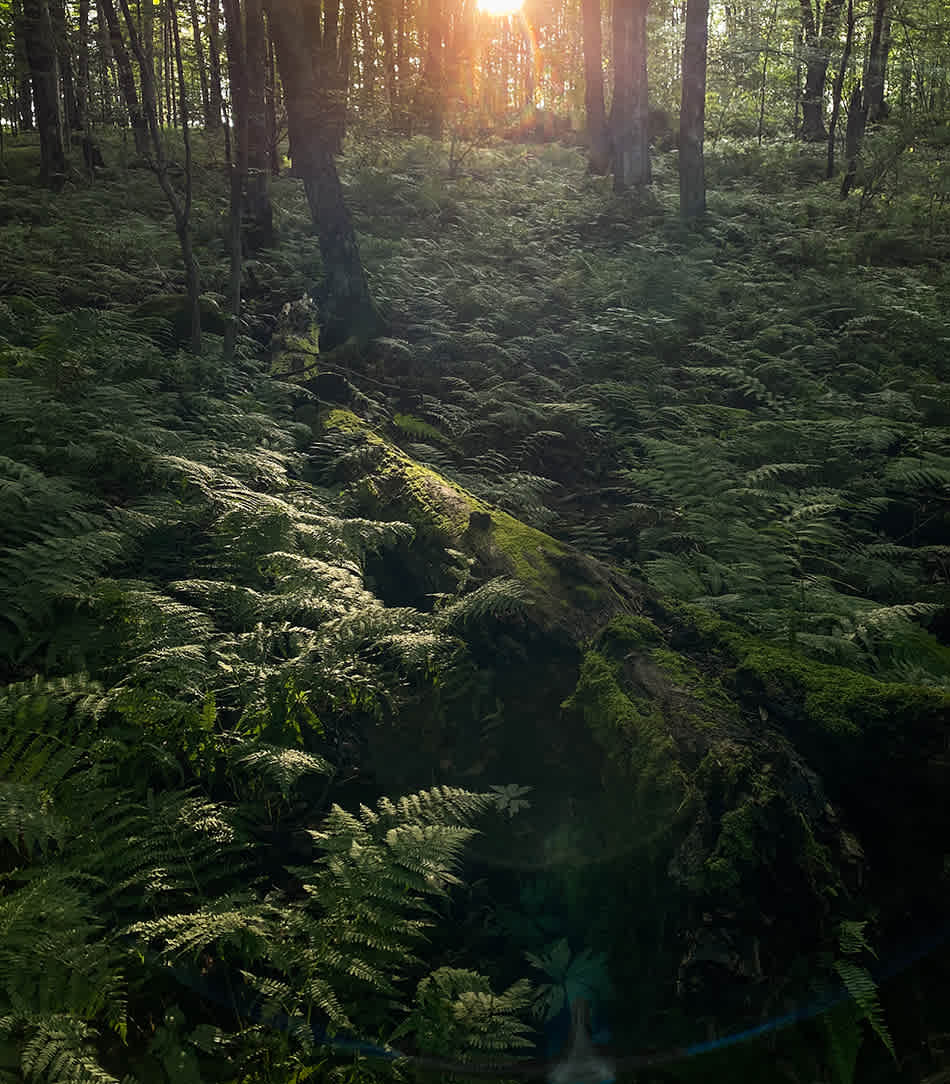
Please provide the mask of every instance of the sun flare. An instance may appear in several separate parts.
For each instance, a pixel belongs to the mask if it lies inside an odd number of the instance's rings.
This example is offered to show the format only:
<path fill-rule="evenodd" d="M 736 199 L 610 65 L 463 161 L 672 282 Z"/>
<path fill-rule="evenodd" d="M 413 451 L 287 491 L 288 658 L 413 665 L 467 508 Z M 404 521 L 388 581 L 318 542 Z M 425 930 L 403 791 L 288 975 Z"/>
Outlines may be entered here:
<path fill-rule="evenodd" d="M 521 9 L 523 0 L 477 0 L 478 10 L 486 14 L 494 16 L 505 16 L 513 14 Z"/>

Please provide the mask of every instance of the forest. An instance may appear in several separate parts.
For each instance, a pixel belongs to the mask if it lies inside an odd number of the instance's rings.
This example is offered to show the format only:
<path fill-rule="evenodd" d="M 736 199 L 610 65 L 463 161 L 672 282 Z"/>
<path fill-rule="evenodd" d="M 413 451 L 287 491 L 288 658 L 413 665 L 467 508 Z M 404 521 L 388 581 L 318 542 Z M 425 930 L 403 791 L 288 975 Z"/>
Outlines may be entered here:
<path fill-rule="evenodd" d="M 950 1078 L 950 13 L 946 0 L 258 0 L 0 0 L 0 1084 L 417 1084 L 540 1081 L 550 1084 L 947 1084 Z"/>

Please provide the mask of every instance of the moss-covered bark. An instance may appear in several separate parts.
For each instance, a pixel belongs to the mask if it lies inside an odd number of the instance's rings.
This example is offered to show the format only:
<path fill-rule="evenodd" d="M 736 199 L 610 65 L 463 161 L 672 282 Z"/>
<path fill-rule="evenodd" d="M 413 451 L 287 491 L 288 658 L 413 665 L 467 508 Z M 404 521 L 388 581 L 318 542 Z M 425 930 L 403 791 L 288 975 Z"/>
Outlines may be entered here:
<path fill-rule="evenodd" d="M 528 603 L 519 620 L 490 616 L 460 632 L 505 725 L 480 738 L 478 708 L 454 730 L 456 746 L 436 754 L 443 781 L 460 782 L 504 769 L 505 780 L 534 786 L 537 798 L 506 858 L 513 867 L 554 874 L 572 919 L 610 952 L 614 980 L 625 986 L 628 1008 L 645 1015 L 675 1006 L 727 1026 L 751 1021 L 773 993 L 793 991 L 801 963 L 834 951 L 837 921 L 871 913 L 866 833 L 880 832 L 894 812 L 884 791 L 873 816 L 874 786 L 890 786 L 903 807 L 874 850 L 901 847 L 900 832 L 921 831 L 943 792 L 927 774 L 928 756 L 947 740 L 950 696 L 939 691 L 884 684 L 854 672 L 819 665 L 767 645 L 695 609 L 662 603 L 647 588 L 488 504 L 406 454 L 395 439 L 346 409 L 322 412 L 315 428 L 345 451 L 338 456 L 336 480 L 352 513 L 412 524 L 416 539 L 387 574 L 394 583 L 415 584 L 398 602 L 423 606 L 425 597 L 459 590 L 459 559 L 467 563 L 465 591 L 502 576 L 522 583 Z M 417 712 L 399 724 L 429 728 L 435 708 L 420 701 Z M 926 882 L 928 848 L 921 849 L 908 899 Z M 404 729 L 391 748 L 413 739 Z"/>

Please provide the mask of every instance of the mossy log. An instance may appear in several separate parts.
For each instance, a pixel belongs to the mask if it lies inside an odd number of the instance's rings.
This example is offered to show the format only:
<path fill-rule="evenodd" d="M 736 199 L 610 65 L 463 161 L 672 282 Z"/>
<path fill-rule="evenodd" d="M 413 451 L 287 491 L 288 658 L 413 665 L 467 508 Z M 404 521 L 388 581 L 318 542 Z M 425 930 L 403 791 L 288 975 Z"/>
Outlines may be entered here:
<path fill-rule="evenodd" d="M 486 738 L 476 719 L 453 728 L 443 721 L 444 743 L 433 751 L 426 780 L 473 785 L 489 777 L 534 787 L 534 807 L 521 817 L 520 839 L 487 833 L 480 853 L 484 861 L 555 877 L 579 927 L 588 924 L 610 949 L 614 981 L 637 985 L 645 972 L 664 976 L 666 996 L 727 1026 L 750 1019 L 806 960 L 835 950 L 837 923 L 879 911 L 882 930 L 927 896 L 941 872 L 933 868 L 935 848 L 923 844 L 932 831 L 950 832 L 950 806 L 936 765 L 950 740 L 950 694 L 937 690 L 889 684 L 771 647 L 698 609 L 665 602 L 646 586 L 484 502 L 400 449 L 397 438 L 343 408 L 321 412 L 314 428 L 341 453 L 335 479 L 353 514 L 411 524 L 416 539 L 388 570 L 376 568 L 377 590 L 389 603 L 422 607 L 457 590 L 460 555 L 468 564 L 467 590 L 503 576 L 521 583 L 528 601 L 520 620 L 486 617 L 486 629 L 464 631 L 468 648 L 486 673 L 504 725 Z M 432 703 L 398 723 L 399 734 L 377 742 L 379 771 L 398 772 L 399 747 L 420 750 L 406 726 L 432 727 Z M 419 782 L 389 775 L 388 786 Z"/>

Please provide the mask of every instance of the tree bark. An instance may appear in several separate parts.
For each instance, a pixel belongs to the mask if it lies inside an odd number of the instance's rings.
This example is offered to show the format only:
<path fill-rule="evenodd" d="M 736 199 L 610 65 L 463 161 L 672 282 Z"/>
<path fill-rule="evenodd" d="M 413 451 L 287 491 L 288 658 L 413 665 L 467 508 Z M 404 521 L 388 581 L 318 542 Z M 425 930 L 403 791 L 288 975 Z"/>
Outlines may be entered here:
<path fill-rule="evenodd" d="M 387 93 L 391 121 L 395 127 L 398 114 L 398 97 L 396 63 L 393 34 L 392 5 L 393 0 L 378 0 L 374 8 L 378 15 L 383 42 L 384 77 Z"/>
<path fill-rule="evenodd" d="M 316 24 L 312 0 L 267 0 L 268 23 L 275 37 L 278 64 L 285 95 L 295 171 L 303 180 L 313 222 L 318 234 L 325 280 L 322 293 L 321 350 L 330 350 L 352 337 L 365 341 L 379 332 L 382 321 L 370 294 L 351 218 L 345 204 L 333 153 L 333 127 L 328 121 L 326 71 L 315 67 L 309 28 Z"/>
<path fill-rule="evenodd" d="M 806 73 L 802 104 L 802 137 L 805 141 L 824 142 L 827 138 L 823 117 L 823 100 L 830 54 L 838 35 L 841 13 L 844 0 L 827 0 L 819 28 L 809 0 L 800 0 L 806 49 Z"/>
<path fill-rule="evenodd" d="M 847 166 L 840 193 L 842 199 L 847 198 L 856 178 L 857 158 L 863 136 L 865 115 L 862 103 L 862 90 L 860 86 L 854 89 L 850 102 L 846 134 L 846 152 Z"/>
<path fill-rule="evenodd" d="M 177 71 L 180 96 L 179 103 L 185 154 L 185 189 L 183 198 L 179 197 L 170 180 L 158 118 L 154 72 L 149 68 L 144 49 L 134 23 L 128 0 L 119 0 L 129 36 L 130 43 L 138 64 L 142 88 L 143 109 L 146 119 L 152 154 L 149 162 L 172 212 L 183 260 L 187 293 L 191 314 L 191 334 L 190 347 L 193 353 L 201 353 L 200 272 L 194 254 L 190 223 L 192 203 L 192 159 L 188 119 L 187 98 L 176 15 L 172 8 L 170 24 L 174 61 Z M 104 4 L 112 0 L 101 0 Z"/>
<path fill-rule="evenodd" d="M 361 50 L 361 75 L 360 98 L 363 117 L 369 117 L 375 98 L 376 69 L 377 65 L 376 50 L 369 10 L 368 0 L 360 0 L 358 13 L 360 24 Z"/>
<path fill-rule="evenodd" d="M 31 76 L 36 125 L 40 136 L 41 161 L 40 182 L 57 190 L 65 182 L 66 164 L 62 119 L 58 89 L 58 64 L 49 9 L 46 0 L 23 0 L 24 35 Z"/>
<path fill-rule="evenodd" d="M 589 144 L 589 168 L 592 173 L 602 175 L 607 174 L 610 164 L 610 143 L 605 106 L 603 68 L 603 50 L 600 0 L 581 0 L 585 83 L 585 104 L 587 131 Z"/>
<path fill-rule="evenodd" d="M 18 126 L 21 132 L 33 131 L 33 99 L 29 63 L 26 42 L 22 0 L 15 0 L 12 10 L 14 23 L 14 61 L 17 97 Z"/>
<path fill-rule="evenodd" d="M 225 0 L 223 4 L 227 31 L 227 50 L 229 81 L 234 125 L 234 159 L 231 164 L 229 233 L 230 247 L 230 282 L 231 319 L 225 329 L 223 348 L 223 359 L 228 364 L 233 358 L 241 312 L 242 253 L 241 228 L 244 183 L 248 169 L 249 115 L 248 72 L 247 53 L 241 18 L 240 0 Z"/>
<path fill-rule="evenodd" d="M 613 148 L 614 190 L 620 192 L 632 187 L 642 187 L 651 184 L 648 91 L 646 51 L 647 45 L 646 18 L 649 0 L 615 0 L 613 25 L 615 80 L 610 120 Z"/>
<path fill-rule="evenodd" d="M 426 58 L 419 93 L 419 119 L 426 133 L 433 139 L 438 140 L 442 138 L 444 120 L 443 101 L 442 42 L 442 7 L 441 0 L 426 0 Z"/>
<path fill-rule="evenodd" d="M 204 55 L 197 0 L 189 0 L 190 18 L 192 26 L 196 65 L 198 73 L 203 116 L 206 129 L 212 127 L 210 122 L 211 112 L 207 69 Z"/>
<path fill-rule="evenodd" d="M 244 205 L 247 222 L 246 238 L 249 249 L 253 251 L 274 245 L 273 214 L 270 196 L 270 138 L 266 97 L 268 50 L 261 0 L 245 0 L 244 25 L 245 64 L 244 93 L 246 104 L 246 156 L 244 186 Z"/>
<path fill-rule="evenodd" d="M 179 93 L 179 112 L 185 156 L 184 184 L 185 190 L 182 213 L 176 220 L 185 269 L 186 284 L 191 310 L 191 329 L 190 348 L 192 353 L 200 355 L 202 344 L 199 268 L 193 250 L 190 222 L 193 194 L 193 165 L 187 95 L 177 14 L 174 3 L 170 0 L 169 5 L 171 27 Z"/>
<path fill-rule="evenodd" d="M 146 120 L 139 103 L 132 66 L 124 41 L 113 0 L 98 0 L 99 7 L 108 27 L 110 44 L 116 64 L 120 88 L 133 132 L 135 146 L 137 153 L 144 155 L 148 153 L 148 136 Z"/>
<path fill-rule="evenodd" d="M 889 32 L 889 21 L 887 0 L 876 0 L 875 5 L 872 35 L 869 49 L 867 69 L 865 81 L 865 95 L 864 106 L 866 114 L 866 121 L 875 124 L 886 118 L 887 110 L 884 95 Z"/>
<path fill-rule="evenodd" d="M 83 122 L 76 92 L 72 50 L 66 6 L 64 0 L 49 0 L 49 9 L 62 89 L 63 120 L 67 131 L 82 131 Z"/>
<path fill-rule="evenodd" d="M 829 122 L 827 155 L 826 178 L 830 179 L 834 175 L 835 165 L 835 144 L 837 124 L 839 118 L 843 86 L 844 81 L 853 46 L 854 24 L 853 0 L 848 0 L 846 39 L 839 69 L 834 82 L 832 100 L 832 114 Z"/>
<path fill-rule="evenodd" d="M 277 113 L 278 83 L 275 48 L 272 34 L 268 30 L 267 39 L 267 78 L 265 94 L 265 106 L 267 122 L 267 139 L 269 162 L 270 169 L 272 176 L 279 176 L 280 170 L 280 155 L 278 143 Z"/>
<path fill-rule="evenodd" d="M 142 0 L 142 26 L 143 50 L 149 72 L 153 81 L 155 76 L 154 7 L 154 0 Z"/>
<path fill-rule="evenodd" d="M 687 0 L 685 34 L 682 70 L 682 89 L 679 142 L 680 216 L 689 222 L 704 216 L 706 209 L 706 196 L 703 153 L 706 91 L 709 0 Z"/>
<path fill-rule="evenodd" d="M 90 136 L 91 91 L 90 86 L 89 51 L 89 26 L 90 0 L 79 0 L 77 44 L 78 50 L 78 79 L 77 92 L 85 131 Z"/>
<path fill-rule="evenodd" d="M 209 130 L 218 131 L 222 125 L 223 101 L 220 56 L 221 51 L 219 26 L 220 20 L 220 7 L 219 0 L 208 0 L 206 15 L 208 30 L 210 82 L 209 93 Z"/>

